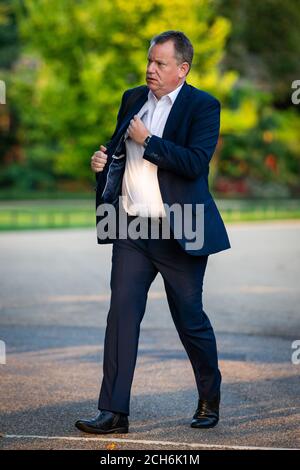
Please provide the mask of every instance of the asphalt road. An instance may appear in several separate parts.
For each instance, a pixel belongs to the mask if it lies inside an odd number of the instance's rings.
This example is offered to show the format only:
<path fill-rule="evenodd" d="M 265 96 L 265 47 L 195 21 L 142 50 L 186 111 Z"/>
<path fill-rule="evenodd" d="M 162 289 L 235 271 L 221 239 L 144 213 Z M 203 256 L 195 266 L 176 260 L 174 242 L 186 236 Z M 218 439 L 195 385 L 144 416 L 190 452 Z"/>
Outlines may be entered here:
<path fill-rule="evenodd" d="M 158 276 L 151 287 L 140 337 L 139 350 L 132 391 L 130 415 L 130 433 L 123 435 L 94 436 L 81 433 L 73 426 L 77 418 L 93 416 L 97 411 L 97 401 L 102 375 L 103 342 L 110 295 L 109 285 L 111 254 L 111 245 L 97 246 L 95 229 L 71 230 L 8 232 L 0 234 L 0 268 L 1 290 L 0 339 L 6 343 L 6 364 L 0 365 L 0 449 L 108 449 L 198 449 L 250 447 L 285 448 L 300 448 L 300 366 L 292 363 L 292 341 L 300 339 L 300 285 L 300 222 L 287 222 L 228 225 L 232 249 L 210 256 L 204 284 L 204 307 L 215 329 L 219 351 L 220 367 L 223 375 L 221 417 L 218 427 L 208 430 L 191 429 L 190 421 L 197 404 L 197 392 L 191 366 L 174 327 L 164 294 L 162 279 Z"/>

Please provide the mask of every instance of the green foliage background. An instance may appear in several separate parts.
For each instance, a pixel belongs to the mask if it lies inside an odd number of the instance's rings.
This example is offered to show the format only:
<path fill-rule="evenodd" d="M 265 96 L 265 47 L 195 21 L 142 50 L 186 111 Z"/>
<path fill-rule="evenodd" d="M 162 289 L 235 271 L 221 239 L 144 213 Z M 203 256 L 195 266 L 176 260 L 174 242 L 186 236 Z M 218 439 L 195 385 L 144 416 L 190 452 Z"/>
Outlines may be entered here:
<path fill-rule="evenodd" d="M 298 78 L 299 64 L 295 42 L 299 37 L 299 15 L 293 19 L 290 32 L 285 21 L 281 22 L 278 12 L 280 1 L 268 0 L 268 8 L 263 9 L 259 1 L 227 2 L 204 0 L 129 0 L 5 0 L 0 5 L 0 72 L 7 85 L 7 105 L 0 107 L 1 156 L 0 183 L 3 188 L 16 187 L 22 189 L 90 189 L 94 179 L 90 169 L 90 156 L 112 133 L 120 100 L 124 90 L 144 83 L 147 51 L 151 37 L 166 29 L 178 29 L 184 31 L 193 43 L 195 51 L 193 67 L 187 79 L 188 83 L 212 93 L 222 101 L 222 137 L 212 165 L 211 182 L 214 189 L 222 193 L 238 192 L 255 195 L 264 192 L 267 183 L 276 194 L 289 195 L 299 192 L 299 172 L 300 162 L 298 140 L 300 127 L 299 110 L 289 102 L 290 80 Z M 279 8 L 285 18 L 295 14 L 294 1 L 288 1 Z M 270 53 L 272 43 L 279 48 L 280 68 Z M 280 48 L 274 36 L 272 18 L 280 36 L 280 27 L 286 36 L 281 35 Z"/>

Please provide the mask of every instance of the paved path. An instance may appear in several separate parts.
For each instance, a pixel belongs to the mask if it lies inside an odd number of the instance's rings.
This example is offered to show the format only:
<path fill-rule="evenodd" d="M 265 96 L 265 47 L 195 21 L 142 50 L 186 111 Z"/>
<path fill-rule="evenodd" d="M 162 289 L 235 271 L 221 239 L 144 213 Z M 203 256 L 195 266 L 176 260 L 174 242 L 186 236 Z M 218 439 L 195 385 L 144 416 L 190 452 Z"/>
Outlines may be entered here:
<path fill-rule="evenodd" d="M 204 307 L 215 328 L 219 349 L 220 365 L 223 377 L 221 421 L 215 429 L 203 431 L 190 428 L 189 423 L 197 403 L 197 394 L 192 369 L 178 337 L 168 309 L 160 275 L 154 282 L 150 290 L 146 313 L 142 325 L 137 363 L 132 390 L 129 434 L 100 437 L 83 434 L 74 428 L 74 421 L 80 417 L 94 416 L 102 373 L 103 341 L 110 294 L 109 285 L 111 245 L 96 246 L 95 230 L 73 230 L 10 232 L 0 234 L 0 267 L 1 289 L 0 339 L 6 342 L 8 363 L 0 366 L 1 381 L 0 396 L 0 449 L 45 449 L 106 449 L 108 445 L 120 449 L 182 449 L 253 447 L 300 448 L 300 367 L 291 363 L 292 341 L 300 338 L 300 288 L 300 222 L 269 222 L 228 226 L 233 249 L 209 257 L 204 289 Z"/>

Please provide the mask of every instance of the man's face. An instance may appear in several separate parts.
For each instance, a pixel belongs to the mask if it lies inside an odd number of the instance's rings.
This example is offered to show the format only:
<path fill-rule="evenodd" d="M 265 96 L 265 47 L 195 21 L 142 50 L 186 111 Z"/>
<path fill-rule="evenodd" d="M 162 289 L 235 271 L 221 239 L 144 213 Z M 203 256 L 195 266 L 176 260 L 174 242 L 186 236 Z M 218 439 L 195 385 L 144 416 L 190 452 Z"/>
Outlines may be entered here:
<path fill-rule="evenodd" d="M 175 56 L 175 51 L 173 41 L 170 40 L 162 44 L 157 44 L 150 47 L 148 54 L 148 61 L 146 75 L 146 81 L 148 86 L 158 99 L 168 93 L 172 91 L 183 82 L 183 80 L 190 66 L 185 62 L 182 64 L 177 64 Z"/>

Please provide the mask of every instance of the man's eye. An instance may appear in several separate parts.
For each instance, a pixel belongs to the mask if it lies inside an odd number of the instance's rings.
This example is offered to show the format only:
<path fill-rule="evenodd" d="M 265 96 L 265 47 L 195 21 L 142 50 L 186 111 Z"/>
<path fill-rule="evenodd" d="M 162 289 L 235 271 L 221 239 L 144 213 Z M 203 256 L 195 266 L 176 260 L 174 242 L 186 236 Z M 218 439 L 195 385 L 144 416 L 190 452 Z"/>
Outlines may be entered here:
<path fill-rule="evenodd" d="M 160 62 L 156 62 L 159 67 L 165 66 L 166 64 Z M 149 59 L 147 61 L 149 66 L 153 61 Z"/>

